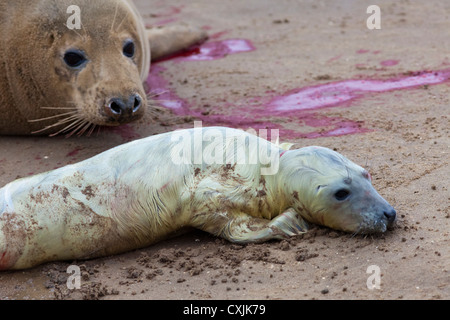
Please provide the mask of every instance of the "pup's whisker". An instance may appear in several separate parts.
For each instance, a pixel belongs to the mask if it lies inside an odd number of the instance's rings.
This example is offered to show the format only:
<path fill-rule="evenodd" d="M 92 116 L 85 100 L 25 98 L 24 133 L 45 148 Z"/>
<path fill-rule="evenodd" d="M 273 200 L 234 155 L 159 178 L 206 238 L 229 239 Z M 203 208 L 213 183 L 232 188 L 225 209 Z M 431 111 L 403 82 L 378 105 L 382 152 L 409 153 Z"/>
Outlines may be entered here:
<path fill-rule="evenodd" d="M 350 238 L 354 238 L 361 230 L 362 226 L 361 222 L 360 224 L 354 233 L 352 233 L 352 236 L 351 234 Z"/>

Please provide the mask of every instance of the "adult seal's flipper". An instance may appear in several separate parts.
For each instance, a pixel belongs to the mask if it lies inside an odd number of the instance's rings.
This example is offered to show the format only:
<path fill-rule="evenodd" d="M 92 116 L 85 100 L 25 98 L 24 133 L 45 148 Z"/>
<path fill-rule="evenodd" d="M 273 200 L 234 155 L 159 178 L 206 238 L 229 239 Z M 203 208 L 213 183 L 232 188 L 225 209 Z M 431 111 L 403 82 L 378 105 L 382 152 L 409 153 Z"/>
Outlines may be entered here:
<path fill-rule="evenodd" d="M 208 37 L 206 32 L 200 28 L 184 25 L 172 25 L 174 26 L 169 26 L 149 28 L 146 31 L 150 45 L 151 57 L 152 61 L 153 61 L 186 49 L 193 45 L 204 42 Z"/>

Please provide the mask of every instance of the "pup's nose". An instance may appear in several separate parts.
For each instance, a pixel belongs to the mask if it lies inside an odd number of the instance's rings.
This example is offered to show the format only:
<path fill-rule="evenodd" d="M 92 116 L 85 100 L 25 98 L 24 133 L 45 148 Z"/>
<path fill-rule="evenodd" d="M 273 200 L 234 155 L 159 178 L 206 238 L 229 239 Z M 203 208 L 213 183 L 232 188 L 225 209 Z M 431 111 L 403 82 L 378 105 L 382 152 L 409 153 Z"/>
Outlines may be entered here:
<path fill-rule="evenodd" d="M 395 221 L 396 217 L 396 210 L 392 207 L 387 210 L 383 212 L 385 217 L 387 218 L 389 224 Z"/>
<path fill-rule="evenodd" d="M 125 99 L 121 97 L 114 97 L 110 99 L 106 107 L 108 115 L 111 116 L 120 122 L 125 121 L 133 116 L 140 108 L 142 103 L 142 99 L 139 94 L 133 94 Z"/>

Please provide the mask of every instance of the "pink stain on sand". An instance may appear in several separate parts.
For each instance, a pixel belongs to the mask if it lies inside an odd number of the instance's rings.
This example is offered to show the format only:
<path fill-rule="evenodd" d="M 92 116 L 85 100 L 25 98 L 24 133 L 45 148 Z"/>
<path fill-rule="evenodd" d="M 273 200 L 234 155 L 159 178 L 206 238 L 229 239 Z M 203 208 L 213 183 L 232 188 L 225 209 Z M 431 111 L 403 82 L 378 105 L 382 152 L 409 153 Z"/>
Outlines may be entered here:
<path fill-rule="evenodd" d="M 189 114 L 189 106 L 188 102 L 181 98 L 175 93 L 171 91 L 169 87 L 169 83 L 162 75 L 166 68 L 158 64 L 153 64 L 151 67 L 150 73 L 147 79 L 147 83 L 151 91 L 152 99 L 156 100 L 161 105 L 167 108 L 172 110 L 176 114 Z"/>
<path fill-rule="evenodd" d="M 232 54 L 247 52 L 255 50 L 255 48 L 249 40 L 243 39 L 228 39 L 226 40 L 208 42 L 194 46 L 187 50 L 162 59 L 156 63 L 152 64 L 147 83 L 155 100 L 157 100 L 162 105 L 172 110 L 177 114 L 182 114 L 199 116 L 200 115 L 191 111 L 188 102 L 181 98 L 175 93 L 170 90 L 168 81 L 161 74 L 167 69 L 160 64 L 166 60 L 182 61 L 208 61 L 220 59 Z"/>
<path fill-rule="evenodd" d="M 393 66 L 398 64 L 399 62 L 399 60 L 394 60 L 390 59 L 392 60 L 385 60 L 380 62 L 381 65 L 384 66 Z"/>
<path fill-rule="evenodd" d="M 157 64 L 153 64 L 147 82 L 153 94 L 157 95 L 154 99 L 179 115 L 189 115 L 205 122 L 205 125 L 226 125 L 245 129 L 250 128 L 256 129 L 279 128 L 284 137 L 292 137 L 313 138 L 361 133 L 371 131 L 363 126 L 364 121 L 354 121 L 339 117 L 330 117 L 313 111 L 318 109 L 341 106 L 367 94 L 406 89 L 422 86 L 442 83 L 450 79 L 450 70 L 418 72 L 410 76 L 384 80 L 348 80 L 335 82 L 295 89 L 277 96 L 255 97 L 255 102 L 250 105 L 246 102 L 226 105 L 228 114 L 203 114 L 199 111 L 194 110 L 187 100 L 181 98 L 169 88 L 169 82 L 163 78 L 162 73 L 165 69 L 160 63 L 167 60 L 184 61 L 209 61 L 224 58 L 231 54 L 253 51 L 255 48 L 249 40 L 241 39 L 230 39 L 226 40 L 208 42 L 176 55 L 159 61 Z M 303 133 L 283 128 L 281 124 L 288 122 L 296 122 L 301 126 L 307 126 L 321 129 L 315 132 Z M 396 65 L 398 60 L 387 60 L 382 62 L 386 65 Z M 361 49 L 359 53 L 367 53 Z"/>
<path fill-rule="evenodd" d="M 434 71 L 422 72 L 412 76 L 388 80 L 348 80 L 293 90 L 270 101 L 267 107 L 277 112 L 290 112 L 296 110 L 307 110 L 337 106 L 371 92 L 385 92 L 395 90 L 411 88 L 426 85 L 438 84 L 448 80 L 450 77 L 450 70 L 444 70 L 442 71 Z"/>

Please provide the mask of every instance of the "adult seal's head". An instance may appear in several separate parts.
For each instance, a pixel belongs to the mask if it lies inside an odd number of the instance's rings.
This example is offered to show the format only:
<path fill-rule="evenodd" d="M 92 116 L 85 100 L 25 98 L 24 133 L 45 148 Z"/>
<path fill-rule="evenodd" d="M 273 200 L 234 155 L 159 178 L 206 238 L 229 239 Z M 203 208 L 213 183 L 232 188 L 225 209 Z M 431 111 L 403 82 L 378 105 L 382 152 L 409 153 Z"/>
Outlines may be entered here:
<path fill-rule="evenodd" d="M 26 134 L 35 133 L 50 134 L 67 133 L 72 134 L 92 131 L 96 126 L 112 126 L 133 121 L 142 117 L 148 102 L 142 83 L 147 78 L 150 64 L 150 49 L 144 26 L 136 9 L 131 2 L 124 0 L 60 0 L 56 1 L 42 0 L 31 1 L 25 0 L 14 1 L 0 0 L 0 108 L 0 134 Z M 80 9 L 78 17 L 76 11 L 71 11 L 74 5 Z M 76 28 L 76 18 L 80 23 L 80 29 Z"/>
<path fill-rule="evenodd" d="M 283 156 L 283 168 L 280 172 L 285 185 L 291 190 L 287 191 L 292 195 L 292 207 L 296 209 L 305 220 L 332 228 L 354 233 L 370 233 L 385 232 L 387 228 L 392 226 L 396 219 L 396 212 L 392 206 L 378 194 L 371 183 L 371 177 L 368 171 L 336 152 L 327 148 L 314 146 L 286 152 Z"/>

